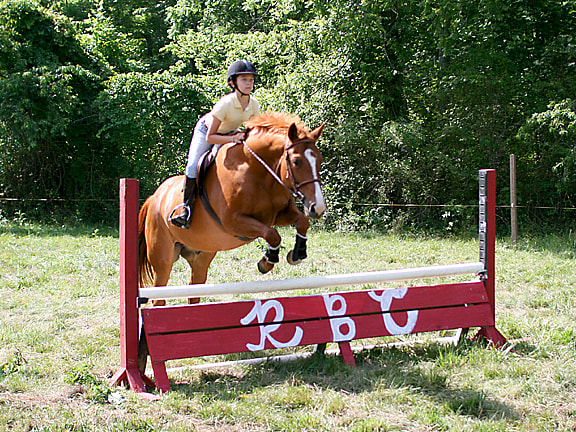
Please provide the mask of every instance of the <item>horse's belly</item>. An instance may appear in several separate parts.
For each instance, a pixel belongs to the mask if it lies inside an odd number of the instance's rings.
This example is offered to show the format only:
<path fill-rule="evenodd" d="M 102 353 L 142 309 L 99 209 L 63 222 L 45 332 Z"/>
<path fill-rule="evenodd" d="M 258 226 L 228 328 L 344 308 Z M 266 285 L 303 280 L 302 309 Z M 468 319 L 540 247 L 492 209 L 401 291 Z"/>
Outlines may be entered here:
<path fill-rule="evenodd" d="M 233 249 L 244 245 L 251 242 L 254 239 L 241 239 L 225 231 L 220 224 L 219 224 L 201 208 L 201 203 L 198 203 L 194 211 L 190 228 L 184 232 L 180 229 L 177 231 L 182 235 L 181 240 L 186 246 L 194 250 L 209 252 L 215 252 Z"/>
<path fill-rule="evenodd" d="M 197 236 L 189 242 L 186 242 L 186 245 L 194 250 L 208 252 L 215 252 L 234 249 L 249 243 L 251 241 L 244 241 L 229 235 L 221 233 L 220 234 L 214 233 L 206 234 Z"/>

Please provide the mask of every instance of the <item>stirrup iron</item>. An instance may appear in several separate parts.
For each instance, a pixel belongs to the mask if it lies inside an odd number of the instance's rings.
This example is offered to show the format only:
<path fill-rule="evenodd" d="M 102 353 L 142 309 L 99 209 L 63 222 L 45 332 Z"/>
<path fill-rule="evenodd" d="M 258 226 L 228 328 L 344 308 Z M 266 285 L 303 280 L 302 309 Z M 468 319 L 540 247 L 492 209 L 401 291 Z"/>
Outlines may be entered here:
<path fill-rule="evenodd" d="M 188 203 L 181 203 L 174 208 L 171 213 L 168 219 L 172 224 L 178 227 L 186 229 L 189 228 L 191 219 L 191 209 Z M 180 214 L 180 215 L 174 217 L 175 212 L 181 208 L 186 208 L 188 215 L 184 220 L 184 216 Z"/>

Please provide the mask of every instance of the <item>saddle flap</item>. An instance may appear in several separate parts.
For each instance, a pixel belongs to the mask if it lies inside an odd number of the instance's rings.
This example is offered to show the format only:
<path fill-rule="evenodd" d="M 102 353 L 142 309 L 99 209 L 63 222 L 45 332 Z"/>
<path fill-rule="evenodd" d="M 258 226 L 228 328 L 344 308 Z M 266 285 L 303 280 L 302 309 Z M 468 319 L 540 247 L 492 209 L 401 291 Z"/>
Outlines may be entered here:
<path fill-rule="evenodd" d="M 207 194 L 206 187 L 206 180 L 208 169 L 214 162 L 218 152 L 222 146 L 220 145 L 213 145 L 212 148 L 201 156 L 198 162 L 197 176 L 196 183 L 197 181 L 198 194 L 207 212 L 215 219 L 218 224 L 222 226 L 222 222 L 212 207 Z"/>
<path fill-rule="evenodd" d="M 211 149 L 203 154 L 200 158 L 198 162 L 197 169 L 197 185 L 200 190 L 204 189 L 205 185 L 205 181 L 208 169 L 215 160 L 217 154 L 221 146 L 222 145 L 213 145 Z"/>

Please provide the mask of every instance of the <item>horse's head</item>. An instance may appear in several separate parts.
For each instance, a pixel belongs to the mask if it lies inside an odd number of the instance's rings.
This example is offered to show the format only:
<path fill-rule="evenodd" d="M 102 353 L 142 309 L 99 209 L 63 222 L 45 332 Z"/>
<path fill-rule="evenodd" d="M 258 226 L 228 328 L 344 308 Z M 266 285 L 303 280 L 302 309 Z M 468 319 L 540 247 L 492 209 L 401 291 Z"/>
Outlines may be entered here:
<path fill-rule="evenodd" d="M 288 130 L 288 142 L 285 149 L 287 174 L 291 179 L 294 190 L 302 200 L 306 216 L 313 219 L 319 219 L 325 211 L 326 207 L 323 195 L 319 176 L 322 157 L 316 145 L 325 125 L 325 123 L 310 133 L 306 132 L 302 137 L 302 130 L 299 131 L 296 124 L 292 123 Z"/>

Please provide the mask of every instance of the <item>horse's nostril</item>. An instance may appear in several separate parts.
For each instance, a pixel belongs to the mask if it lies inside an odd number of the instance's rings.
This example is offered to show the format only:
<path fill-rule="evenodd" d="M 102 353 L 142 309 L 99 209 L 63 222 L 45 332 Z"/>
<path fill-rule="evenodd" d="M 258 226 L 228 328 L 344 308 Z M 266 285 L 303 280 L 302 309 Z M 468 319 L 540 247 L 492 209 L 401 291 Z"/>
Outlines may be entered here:
<path fill-rule="evenodd" d="M 311 208 L 313 213 L 316 215 L 317 215 L 318 218 L 321 217 L 325 210 L 325 206 L 323 205 L 318 205 L 314 204 Z"/>
<path fill-rule="evenodd" d="M 324 211 L 324 210 L 323 206 L 318 206 L 315 204 L 311 204 L 307 209 L 307 216 L 314 219 L 319 219 L 322 215 Z"/>

